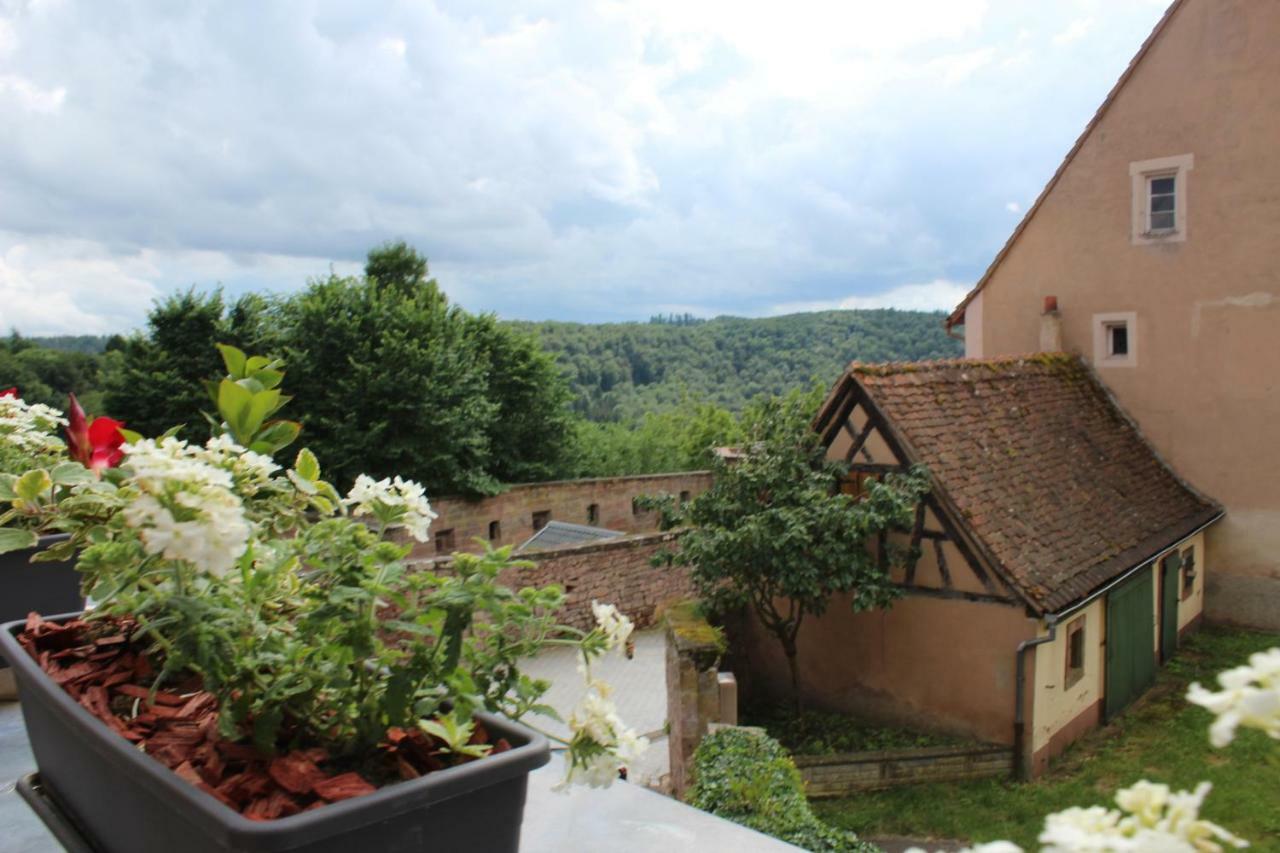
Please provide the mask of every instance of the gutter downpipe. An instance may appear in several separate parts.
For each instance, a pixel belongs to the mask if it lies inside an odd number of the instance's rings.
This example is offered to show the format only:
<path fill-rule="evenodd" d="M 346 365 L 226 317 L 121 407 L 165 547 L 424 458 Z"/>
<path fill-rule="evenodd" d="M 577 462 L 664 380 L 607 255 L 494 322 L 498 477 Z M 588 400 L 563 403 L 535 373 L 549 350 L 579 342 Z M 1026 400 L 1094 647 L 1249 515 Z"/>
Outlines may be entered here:
<path fill-rule="evenodd" d="M 1172 544 L 1161 549 L 1119 576 L 1070 606 L 1044 617 L 1049 633 L 1044 637 L 1021 641 L 1016 650 L 1016 675 L 1014 741 L 1014 770 L 1019 779 L 1024 781 L 1030 777 L 1023 766 L 1025 718 L 1024 708 L 1025 690 L 1025 654 L 1028 649 L 1052 642 L 1056 639 L 1056 626 L 1062 618 L 1079 610 L 1115 587 L 1126 581 L 1137 572 L 1150 566 L 1160 555 L 1178 547 L 1225 516 L 1225 511 L 1219 511 L 1216 515 Z"/>
<path fill-rule="evenodd" d="M 1056 638 L 1056 631 L 1059 614 L 1049 614 L 1046 618 L 1048 632 L 1047 636 L 1025 640 L 1019 643 L 1016 652 L 1016 675 L 1014 737 L 1014 773 L 1019 780 L 1026 781 L 1030 775 L 1024 766 L 1025 750 L 1024 738 L 1025 734 L 1025 655 L 1027 651 L 1037 646 L 1053 642 Z"/>

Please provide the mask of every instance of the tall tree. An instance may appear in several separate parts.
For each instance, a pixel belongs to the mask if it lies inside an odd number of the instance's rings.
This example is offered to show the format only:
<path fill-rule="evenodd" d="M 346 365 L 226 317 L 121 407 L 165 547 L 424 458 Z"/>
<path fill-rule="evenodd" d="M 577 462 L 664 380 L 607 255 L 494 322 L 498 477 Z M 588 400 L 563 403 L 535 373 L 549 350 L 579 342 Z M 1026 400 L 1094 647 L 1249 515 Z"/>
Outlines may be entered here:
<path fill-rule="evenodd" d="M 746 456 L 730 464 L 717 460 L 713 485 L 673 515 L 669 504 L 665 523 L 690 526 L 670 560 L 690 567 L 691 576 L 702 597 L 718 609 L 749 607 L 762 626 L 778 640 L 789 664 L 794 700 L 800 706 L 797 636 L 807 617 L 824 614 L 833 595 L 847 592 L 854 612 L 888 606 L 899 593 L 889 578 L 892 565 L 915 557 L 905 553 L 878 555 L 870 546 L 880 533 L 909 527 L 916 503 L 927 487 L 923 473 L 887 475 L 883 482 L 871 482 L 867 494 L 853 497 L 838 489 L 848 466 L 828 459 L 808 421 L 816 406 L 812 394 L 796 392 L 786 398 L 758 401 L 750 414 Z"/>

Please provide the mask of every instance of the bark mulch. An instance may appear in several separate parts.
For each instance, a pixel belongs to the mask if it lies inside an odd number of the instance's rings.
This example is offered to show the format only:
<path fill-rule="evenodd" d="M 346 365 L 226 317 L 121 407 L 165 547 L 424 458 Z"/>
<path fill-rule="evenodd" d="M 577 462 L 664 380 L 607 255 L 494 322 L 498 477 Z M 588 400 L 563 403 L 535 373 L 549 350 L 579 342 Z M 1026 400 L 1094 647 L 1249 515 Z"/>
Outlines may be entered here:
<path fill-rule="evenodd" d="M 63 623 L 49 622 L 32 612 L 18 640 L 50 678 L 103 723 L 183 779 L 249 819 L 272 820 L 374 792 L 379 787 L 359 772 L 335 765 L 324 748 L 298 749 L 279 755 L 263 755 L 253 745 L 224 738 L 218 731 L 218 699 L 203 689 L 196 675 L 162 690 L 153 688 L 157 664 L 130 639 L 137 627 L 132 621 L 74 620 Z M 447 767 L 438 744 L 422 731 L 391 728 L 372 763 L 384 771 L 375 781 L 387 783 L 414 778 Z M 472 743 L 489 743 L 489 737 L 479 722 Z M 511 746 L 501 738 L 493 744 L 493 753 L 503 752 Z"/>

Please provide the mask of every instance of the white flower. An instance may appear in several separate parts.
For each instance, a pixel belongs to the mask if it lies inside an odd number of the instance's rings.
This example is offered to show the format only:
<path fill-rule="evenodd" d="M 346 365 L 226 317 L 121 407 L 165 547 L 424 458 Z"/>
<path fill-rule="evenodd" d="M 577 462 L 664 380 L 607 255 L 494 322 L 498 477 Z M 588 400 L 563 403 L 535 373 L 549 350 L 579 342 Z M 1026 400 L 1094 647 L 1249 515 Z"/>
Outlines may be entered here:
<path fill-rule="evenodd" d="M 637 760 L 648 748 L 649 742 L 624 724 L 617 714 L 616 706 L 609 698 L 612 690 L 604 681 L 588 679 L 586 692 L 578 706 L 569 717 L 568 724 L 571 733 L 569 754 L 566 763 L 566 776 L 555 788 L 562 791 L 571 784 L 580 783 L 595 787 L 608 787 L 617 778 L 618 768 Z"/>
<path fill-rule="evenodd" d="M 35 454 L 46 452 L 55 452 L 63 448 L 63 442 L 54 434 L 59 426 L 65 426 L 68 422 L 61 411 L 42 404 L 29 404 L 17 397 L 0 397 L 0 440 L 10 444 L 24 453 Z"/>
<path fill-rule="evenodd" d="M 605 635 L 609 649 L 625 647 L 634 629 L 633 622 L 612 604 L 602 604 L 592 601 L 592 612 L 599 628 Z"/>
<path fill-rule="evenodd" d="M 1189 702 L 1203 706 L 1217 717 L 1210 728 L 1210 741 L 1216 747 L 1224 747 L 1234 739 L 1236 731 L 1241 726 L 1262 730 L 1274 739 L 1280 739 L 1280 647 L 1250 655 L 1249 664 L 1219 673 L 1218 680 L 1223 690 L 1215 693 L 1194 682 L 1189 688 L 1187 698 Z"/>
<path fill-rule="evenodd" d="M 976 845 L 962 849 L 959 853 L 1023 853 L 1022 848 L 1010 841 L 996 841 Z M 928 853 L 923 848 L 913 847 L 908 849 L 905 853 Z"/>
<path fill-rule="evenodd" d="M 229 472 L 208 462 L 205 451 L 172 437 L 161 441 L 145 440 L 124 446 L 129 481 L 140 493 L 121 511 L 126 524 L 137 530 L 147 552 L 172 560 L 184 561 L 211 575 L 220 576 L 231 570 L 244 553 L 252 531 L 240 499 L 232 490 L 232 478 Z"/>
<path fill-rule="evenodd" d="M 223 434 L 209 439 L 203 451 L 198 456 L 213 465 L 226 469 L 231 473 L 239 492 L 243 494 L 252 495 L 269 482 L 273 474 L 282 469 L 270 457 L 247 449 L 239 445 L 229 436 Z"/>
<path fill-rule="evenodd" d="M 1199 818 L 1199 810 L 1211 788 L 1209 782 L 1202 783 L 1192 792 L 1172 792 L 1168 786 L 1144 781 L 1117 792 L 1115 800 L 1122 810 L 1106 809 L 1100 806 L 1088 808 L 1071 808 L 1047 817 L 1040 839 L 1043 853 L 1109 853 L 1113 851 L 1129 853 L 1222 853 L 1222 842 L 1234 847 L 1246 847 L 1247 843 L 1219 826 Z"/>
<path fill-rule="evenodd" d="M 431 508 L 422 486 L 411 480 L 405 480 L 398 476 L 377 481 L 362 473 L 357 478 L 344 502 L 352 508 L 352 516 L 370 514 L 387 527 L 402 527 L 418 542 L 428 542 L 430 523 L 438 516 Z"/>

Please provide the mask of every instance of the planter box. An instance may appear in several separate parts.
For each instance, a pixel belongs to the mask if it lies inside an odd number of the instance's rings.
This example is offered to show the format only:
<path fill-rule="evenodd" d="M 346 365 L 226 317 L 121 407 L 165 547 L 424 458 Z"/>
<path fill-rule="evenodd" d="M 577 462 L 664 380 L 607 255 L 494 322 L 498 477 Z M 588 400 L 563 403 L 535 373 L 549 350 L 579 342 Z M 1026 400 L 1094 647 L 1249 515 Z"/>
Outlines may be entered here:
<path fill-rule="evenodd" d="M 45 563 L 30 563 L 32 556 L 44 549 L 69 538 L 67 534 L 41 536 L 38 547 L 0 554 L 0 624 L 25 618 L 29 612 L 34 611 L 43 615 L 65 613 L 82 609 L 83 605 L 80 589 L 80 577 L 72 561 Z"/>
<path fill-rule="evenodd" d="M 25 724 L 45 792 L 102 853 L 215 853 L 219 851 L 321 853 L 439 851 L 517 851 L 529 772 L 550 760 L 546 739 L 505 719 L 480 715 L 492 735 L 506 738 L 514 748 L 498 755 L 381 788 L 377 792 L 269 822 L 250 821 L 178 777 L 171 769 L 143 754 L 82 707 L 48 677 L 15 640 L 25 624 L 16 621 L 0 628 L 0 652 L 8 658 L 19 685 Z M 69 613 L 56 621 L 75 618 Z"/>

